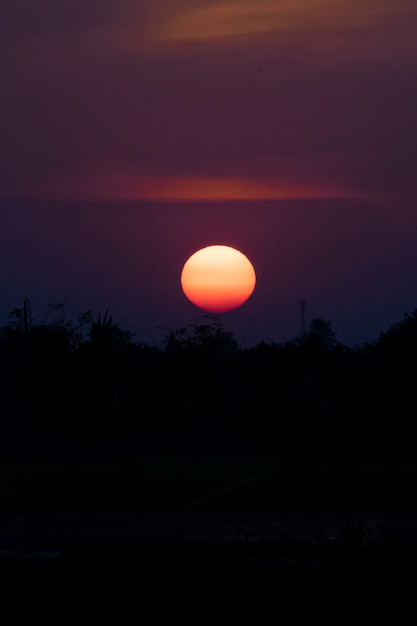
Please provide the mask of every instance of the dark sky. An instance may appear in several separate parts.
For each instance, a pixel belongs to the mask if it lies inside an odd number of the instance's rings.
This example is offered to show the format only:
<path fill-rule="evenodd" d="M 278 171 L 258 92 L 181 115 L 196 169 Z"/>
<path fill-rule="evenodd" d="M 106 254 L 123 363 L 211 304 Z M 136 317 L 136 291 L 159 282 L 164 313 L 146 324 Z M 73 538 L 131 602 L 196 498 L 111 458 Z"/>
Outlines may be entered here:
<path fill-rule="evenodd" d="M 183 263 L 197 248 L 214 242 L 235 245 L 252 260 L 259 278 L 255 293 L 243 307 L 224 316 L 224 322 L 246 345 L 263 339 L 286 340 L 298 332 L 298 299 L 307 299 L 307 322 L 316 316 L 332 320 L 340 340 L 351 344 L 371 340 L 417 305 L 417 117 L 417 7 L 414 0 L 242 0 L 218 2 L 198 0 L 74 0 L 65 3 L 52 0 L 3 0 L 0 10 L 1 142 L 0 166 L 1 319 L 27 296 L 40 317 L 46 302 L 66 301 L 69 312 L 107 307 L 119 321 L 136 331 L 138 339 L 159 341 L 166 331 L 198 320 L 201 314 L 182 294 L 179 279 Z"/>

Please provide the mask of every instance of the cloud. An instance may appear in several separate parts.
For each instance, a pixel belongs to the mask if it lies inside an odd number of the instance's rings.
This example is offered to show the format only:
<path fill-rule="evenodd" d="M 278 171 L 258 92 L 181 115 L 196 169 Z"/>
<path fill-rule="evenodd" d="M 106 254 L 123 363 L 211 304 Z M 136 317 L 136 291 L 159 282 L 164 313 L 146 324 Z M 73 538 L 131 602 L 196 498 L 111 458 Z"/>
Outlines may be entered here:
<path fill-rule="evenodd" d="M 149 200 L 160 202 L 195 201 L 202 202 L 240 200 L 247 201 L 252 200 L 332 198 L 352 198 L 360 196 L 350 189 L 344 188 L 324 179 L 308 181 L 302 179 L 298 182 L 285 177 L 280 180 L 272 178 L 268 179 L 259 177 L 245 178 L 189 176 L 156 176 L 151 173 L 146 175 L 119 173 L 110 170 L 106 175 L 92 175 L 80 178 L 75 177 L 69 180 L 58 180 L 45 185 L 41 190 L 38 185 L 34 189 L 46 199 L 57 199 L 106 201 Z"/>
<path fill-rule="evenodd" d="M 417 8 L 409 0 L 383 1 L 275 0 L 212 2 L 197 0 L 93 0 L 87 4 L 78 0 L 64 5 L 51 1 L 7 0 L 2 6 L 4 20 L 0 20 L 5 53 L 0 58 L 2 90 L 0 193 L 43 193 L 48 190 L 99 192 L 101 187 L 126 197 L 140 188 L 147 198 L 157 192 L 165 198 L 172 194 L 218 197 L 232 193 L 279 197 L 283 193 L 333 193 L 366 195 L 402 192 L 410 197 L 416 188 L 414 169 L 417 146 L 415 66 L 417 51 L 414 29 Z"/>
<path fill-rule="evenodd" d="M 222 2 L 187 3 L 158 23 L 155 33 L 161 41 L 194 44 L 211 43 L 238 46 L 244 41 L 246 45 L 250 41 L 262 46 L 298 43 L 313 49 L 316 54 L 332 50 L 332 58 L 345 54 L 361 56 L 367 47 L 380 43 L 396 43 L 389 53 L 395 55 L 411 46 L 415 51 L 412 26 L 404 33 L 404 25 L 417 18 L 416 6 L 409 0 L 394 4 L 391 0 L 384 0 L 376 4 L 371 0 L 340 0 L 336 3 L 332 0 L 259 0 L 255 3 L 249 0 L 227 0 Z M 397 25 L 401 27 L 402 37 L 397 37 Z M 378 44 L 378 53 L 382 52 Z"/>
<path fill-rule="evenodd" d="M 181 41 L 196 41 L 238 36 L 238 35 L 257 34 L 275 31 L 292 13 L 288 6 L 278 8 L 276 3 L 264 0 L 256 3 L 244 1 L 237 2 L 226 2 L 199 7 L 191 7 L 180 12 L 169 21 L 161 31 L 161 35 L 169 39 Z"/>

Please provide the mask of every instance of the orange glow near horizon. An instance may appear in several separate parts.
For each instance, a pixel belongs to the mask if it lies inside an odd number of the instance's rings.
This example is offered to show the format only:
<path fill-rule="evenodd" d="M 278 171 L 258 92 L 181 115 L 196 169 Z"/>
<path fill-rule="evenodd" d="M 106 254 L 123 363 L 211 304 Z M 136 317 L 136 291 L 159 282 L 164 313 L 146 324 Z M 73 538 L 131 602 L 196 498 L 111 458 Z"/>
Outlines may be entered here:
<path fill-rule="evenodd" d="M 254 290 L 256 282 L 256 275 L 253 265 L 246 256 L 234 248 L 223 245 L 212 245 L 199 250 L 188 259 L 183 268 L 181 275 L 181 283 L 184 293 L 189 300 L 198 307 L 208 312 L 213 312 L 217 313 L 230 311 L 242 305 L 250 297 Z"/>
<path fill-rule="evenodd" d="M 255 179 L 251 180 L 236 178 L 153 176 L 149 175 L 145 177 L 127 174 L 113 173 L 109 172 L 106 176 L 91 176 L 69 181 L 56 181 L 42 189 L 42 196 L 51 198 L 82 199 L 91 201 L 112 200 L 128 201 L 137 200 L 146 200 L 162 202 L 178 202 L 228 201 L 239 200 L 247 201 L 260 200 L 279 200 L 291 198 L 347 198 L 358 197 L 358 193 L 328 181 L 276 181 Z"/>

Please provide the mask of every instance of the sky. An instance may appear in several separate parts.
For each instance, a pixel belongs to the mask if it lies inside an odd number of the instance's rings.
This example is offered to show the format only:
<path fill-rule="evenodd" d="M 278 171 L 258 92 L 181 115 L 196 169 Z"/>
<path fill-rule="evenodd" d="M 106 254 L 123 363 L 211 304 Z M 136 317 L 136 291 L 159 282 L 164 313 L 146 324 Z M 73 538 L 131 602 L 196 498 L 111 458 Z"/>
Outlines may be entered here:
<path fill-rule="evenodd" d="M 0 11 L 1 142 L 0 161 L 0 321 L 27 297 L 40 320 L 47 303 L 65 302 L 70 317 L 84 310 L 109 310 L 117 321 L 135 332 L 138 340 L 159 344 L 170 330 L 199 322 L 203 314 L 181 292 L 180 275 L 183 264 L 199 247 L 212 244 L 234 245 L 250 258 L 258 275 L 255 293 L 241 308 L 221 316 L 226 329 L 232 330 L 243 347 L 265 340 L 284 342 L 299 332 L 298 300 L 306 300 L 306 323 L 318 316 L 331 321 L 340 341 L 352 346 L 371 340 L 417 307 L 417 37 L 417 7 L 414 0 L 229 0 L 71 0 L 2 0 Z"/>

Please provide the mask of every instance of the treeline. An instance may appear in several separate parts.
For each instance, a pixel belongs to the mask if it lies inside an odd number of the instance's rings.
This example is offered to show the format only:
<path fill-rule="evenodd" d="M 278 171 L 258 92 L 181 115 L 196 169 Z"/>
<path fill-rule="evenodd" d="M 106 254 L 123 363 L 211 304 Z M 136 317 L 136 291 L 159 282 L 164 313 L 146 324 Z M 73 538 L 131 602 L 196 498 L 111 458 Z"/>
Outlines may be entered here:
<path fill-rule="evenodd" d="M 108 313 L 94 315 L 89 311 L 80 315 L 76 323 L 67 321 L 63 304 L 51 304 L 42 323 L 34 323 L 29 305 L 26 301 L 23 307 L 13 310 L 8 324 L 0 329 L 0 435 L 3 442 L 149 442 L 164 441 L 181 444 L 205 443 L 228 446 L 250 445 L 258 449 L 283 450 L 394 450 L 415 449 L 417 433 L 417 309 L 386 331 L 374 342 L 350 349 L 338 342 L 330 321 L 314 319 L 305 335 L 281 344 L 263 342 L 252 348 L 240 348 L 231 332 L 225 331 L 218 315 L 205 315 L 201 324 L 169 332 L 162 348 L 136 342 L 133 334 L 116 323 Z"/>

